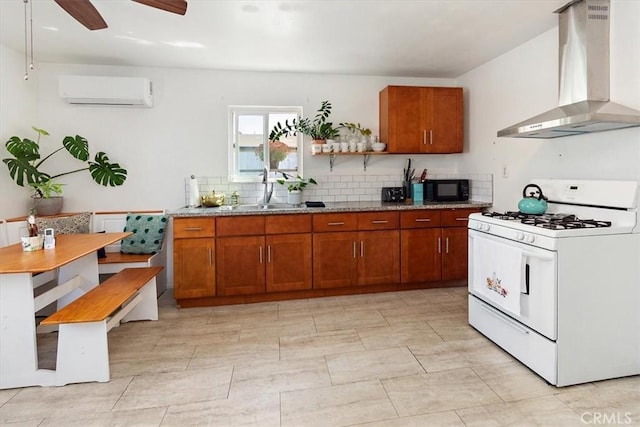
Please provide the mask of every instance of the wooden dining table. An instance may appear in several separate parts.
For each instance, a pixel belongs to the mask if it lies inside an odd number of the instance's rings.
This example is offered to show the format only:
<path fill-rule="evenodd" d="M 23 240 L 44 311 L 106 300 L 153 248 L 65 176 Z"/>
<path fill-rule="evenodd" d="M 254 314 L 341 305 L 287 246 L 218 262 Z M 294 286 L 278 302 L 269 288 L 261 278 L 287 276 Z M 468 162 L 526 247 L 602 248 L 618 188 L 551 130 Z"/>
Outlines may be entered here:
<path fill-rule="evenodd" d="M 42 369 L 38 367 L 37 329 L 35 313 L 55 302 L 58 309 L 66 305 L 99 284 L 97 250 L 121 240 L 131 234 L 129 231 L 128 232 L 103 233 L 56 235 L 56 248 L 25 252 L 20 243 L 0 248 L 0 389 L 40 385 L 45 386 L 56 384 L 56 370 Z M 38 285 L 34 279 L 38 274 L 50 274 L 54 282 L 48 282 L 44 292 L 35 292 Z"/>

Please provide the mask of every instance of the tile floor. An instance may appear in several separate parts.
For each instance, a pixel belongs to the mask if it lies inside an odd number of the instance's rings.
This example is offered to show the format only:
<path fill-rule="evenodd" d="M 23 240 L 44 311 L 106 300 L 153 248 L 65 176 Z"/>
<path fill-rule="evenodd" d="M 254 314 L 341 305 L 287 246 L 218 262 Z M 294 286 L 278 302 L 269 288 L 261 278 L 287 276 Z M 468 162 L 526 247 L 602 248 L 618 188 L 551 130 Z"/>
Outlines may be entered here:
<path fill-rule="evenodd" d="M 78 384 L 61 387 L 34 387 L 0 391 L 0 423 L 15 426 L 350 426 L 538 426 L 640 425 L 640 376 L 557 389 L 549 385 L 467 325 L 466 288 L 462 287 L 206 308 L 176 309 L 169 292 L 160 297 L 160 321 L 127 323 L 109 332 L 111 382 Z M 40 337 L 42 367 L 55 362 L 55 333 Z"/>

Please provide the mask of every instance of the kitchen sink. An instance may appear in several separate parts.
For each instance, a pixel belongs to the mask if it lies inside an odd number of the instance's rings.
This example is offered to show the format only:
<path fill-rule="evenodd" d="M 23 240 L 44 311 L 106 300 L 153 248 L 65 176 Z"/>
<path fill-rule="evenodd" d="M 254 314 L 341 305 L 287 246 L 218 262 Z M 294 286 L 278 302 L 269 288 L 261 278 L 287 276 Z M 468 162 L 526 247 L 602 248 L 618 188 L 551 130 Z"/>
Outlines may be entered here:
<path fill-rule="evenodd" d="M 288 210 L 299 209 L 302 207 L 283 203 L 273 203 L 275 204 L 261 205 L 256 204 L 236 205 L 228 207 L 232 210 L 245 211 L 251 211 L 274 210 Z"/>

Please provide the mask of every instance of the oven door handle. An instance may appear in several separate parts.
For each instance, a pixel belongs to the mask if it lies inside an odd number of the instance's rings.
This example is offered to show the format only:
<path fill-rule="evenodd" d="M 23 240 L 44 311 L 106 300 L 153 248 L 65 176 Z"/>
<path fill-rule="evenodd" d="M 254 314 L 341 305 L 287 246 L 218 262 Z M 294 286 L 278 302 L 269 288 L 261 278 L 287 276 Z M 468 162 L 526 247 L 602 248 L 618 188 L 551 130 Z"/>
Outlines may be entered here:
<path fill-rule="evenodd" d="M 527 261 L 528 258 L 535 258 L 540 259 L 546 261 L 553 261 L 554 259 L 553 255 L 549 255 L 537 253 L 535 253 L 528 251 L 522 251 L 522 262 L 521 279 L 521 283 L 520 290 L 521 294 L 528 295 L 530 294 L 530 278 L 531 270 L 530 265 Z"/>

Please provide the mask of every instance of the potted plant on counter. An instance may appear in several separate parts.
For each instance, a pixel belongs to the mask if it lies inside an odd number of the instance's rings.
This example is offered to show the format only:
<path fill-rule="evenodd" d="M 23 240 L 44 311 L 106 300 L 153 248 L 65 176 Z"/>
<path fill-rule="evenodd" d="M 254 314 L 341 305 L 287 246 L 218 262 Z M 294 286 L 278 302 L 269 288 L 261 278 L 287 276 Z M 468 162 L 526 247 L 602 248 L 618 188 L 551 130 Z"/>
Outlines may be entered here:
<path fill-rule="evenodd" d="M 310 184 L 317 185 L 317 182 L 312 178 L 304 179 L 298 175 L 295 177 L 282 173 L 283 178 L 276 180 L 279 184 L 287 186 L 288 194 L 288 203 L 292 205 L 300 205 L 302 202 L 302 190 Z"/>
<path fill-rule="evenodd" d="M 125 182 L 128 172 L 117 163 L 112 163 L 106 153 L 98 152 L 95 156 L 93 161 L 89 161 L 89 152 L 87 139 L 79 135 L 63 137 L 62 146 L 42 158 L 40 151 L 40 137 L 50 135 L 46 130 L 32 127 L 37 134 L 37 141 L 13 136 L 4 145 L 12 157 L 2 159 L 9 171 L 11 178 L 20 186 L 30 185 L 35 191 L 32 196 L 36 212 L 40 215 L 50 215 L 59 213 L 62 207 L 62 184 L 55 181 L 56 178 L 82 171 L 88 170 L 93 180 L 97 183 L 104 186 L 120 186 Z M 64 149 L 73 157 L 88 165 L 71 171 L 54 174 L 50 174 L 42 170 L 42 165 L 55 154 Z"/>

